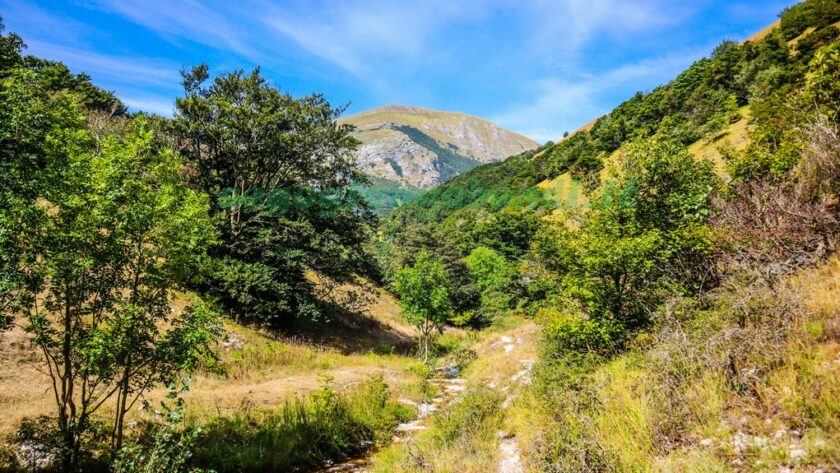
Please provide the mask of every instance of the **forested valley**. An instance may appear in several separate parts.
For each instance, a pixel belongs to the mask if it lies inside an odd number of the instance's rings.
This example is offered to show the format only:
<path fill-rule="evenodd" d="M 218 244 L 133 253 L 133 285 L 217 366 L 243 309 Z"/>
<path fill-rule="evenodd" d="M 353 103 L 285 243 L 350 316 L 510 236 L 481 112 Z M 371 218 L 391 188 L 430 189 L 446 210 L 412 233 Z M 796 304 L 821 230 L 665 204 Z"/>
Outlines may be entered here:
<path fill-rule="evenodd" d="M 370 179 L 357 166 L 352 126 L 337 121 L 346 110 L 319 94 L 296 97 L 271 85 L 259 69 L 211 75 L 204 63 L 181 71 L 183 90 L 172 118 L 130 111 L 120 98 L 60 63 L 26 54 L 25 39 L 0 27 L 0 409 L 0 471 L 232 472 L 247 471 L 635 472 L 840 471 L 840 4 L 835 0 L 807 0 L 781 12 L 777 24 L 742 43 L 726 40 L 667 84 L 633 96 L 586 127 L 502 162 L 480 165 L 421 194 L 384 215 L 377 215 L 363 196 Z"/>

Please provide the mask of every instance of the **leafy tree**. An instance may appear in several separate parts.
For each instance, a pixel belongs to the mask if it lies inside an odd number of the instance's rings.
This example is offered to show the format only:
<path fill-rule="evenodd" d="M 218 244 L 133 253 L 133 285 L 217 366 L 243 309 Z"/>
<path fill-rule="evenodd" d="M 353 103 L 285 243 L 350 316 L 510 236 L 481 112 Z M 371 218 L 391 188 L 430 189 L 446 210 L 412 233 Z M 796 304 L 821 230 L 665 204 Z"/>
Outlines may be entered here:
<path fill-rule="evenodd" d="M 127 108 L 113 93 L 99 88 L 92 84 L 90 76 L 86 74 L 74 74 L 70 72 L 66 65 L 59 62 L 47 60 L 32 56 L 23 57 L 23 66 L 35 72 L 41 87 L 46 90 L 51 91 L 69 90 L 77 94 L 82 105 L 87 109 L 106 113 L 116 116 L 123 116 L 127 114 Z"/>
<path fill-rule="evenodd" d="M 480 309 L 491 319 L 498 315 L 502 315 L 511 308 L 520 291 L 516 284 L 517 274 L 516 267 L 497 252 L 486 247 L 478 246 L 464 260 L 472 280 L 481 293 Z"/>
<path fill-rule="evenodd" d="M 205 198 L 186 187 L 181 162 L 173 152 L 156 147 L 146 119 L 137 118 L 123 136 L 107 135 L 95 140 L 88 131 L 77 97 L 71 93 L 47 94 L 43 110 L 50 125 L 42 151 L 41 184 L 35 204 L 38 214 L 15 241 L 19 255 L 19 272 L 24 278 L 19 301 L 35 346 L 41 350 L 50 375 L 62 441 L 61 464 L 64 471 L 75 471 L 80 461 L 83 435 L 91 428 L 91 416 L 108 401 L 116 399 L 111 437 L 114 453 L 122 446 L 124 414 L 153 386 L 191 368 L 205 354 L 214 335 L 212 313 L 199 304 L 173 316 L 169 304 L 171 290 L 188 275 L 213 234 Z M 23 207 L 30 204 L 31 197 L 24 194 L 17 200 Z"/>
<path fill-rule="evenodd" d="M 206 279 L 201 287 L 216 297 L 231 311 L 252 321 L 277 324 L 290 315 L 315 317 L 319 314 L 305 270 L 312 268 L 339 280 L 347 278 L 354 271 L 367 271 L 369 262 L 362 248 L 372 216 L 366 206 L 349 187 L 355 182 L 365 182 L 356 166 L 352 152 L 357 142 L 350 135 L 351 127 L 335 123 L 343 108 L 333 108 L 320 94 L 296 99 L 268 85 L 257 69 L 247 75 L 241 71 L 218 76 L 209 85 L 207 67 L 203 65 L 184 72 L 185 96 L 177 100 L 177 115 L 172 125 L 181 145 L 181 152 L 194 171 L 194 182 L 209 195 L 216 226 L 221 236 L 220 244 L 210 249 L 211 260 L 206 269 Z"/>
<path fill-rule="evenodd" d="M 561 221 L 543 231 L 535 238 L 534 257 L 546 271 L 554 274 L 561 293 L 560 300 L 569 302 L 593 320 L 602 320 L 610 329 L 600 333 L 616 333 L 641 326 L 648 321 L 648 314 L 666 295 L 695 290 L 706 280 L 709 269 L 708 257 L 712 248 L 707 223 L 716 180 L 711 162 L 695 160 L 684 148 L 672 143 L 646 140 L 629 146 L 622 155 L 617 176 L 604 182 L 593 197 L 590 209 L 571 220 L 571 224 Z"/>
<path fill-rule="evenodd" d="M 4 26 L 2 16 L 0 16 L 0 75 L 5 75 L 9 73 L 11 69 L 20 64 L 22 60 L 21 54 L 21 50 L 25 47 L 22 38 L 18 35 L 13 33 L 3 36 Z"/>
<path fill-rule="evenodd" d="M 423 355 L 424 362 L 428 362 L 430 338 L 435 330 L 441 331 L 451 311 L 450 294 L 451 289 L 448 282 L 444 264 L 439 260 L 430 257 L 425 251 L 421 251 L 417 256 L 413 265 L 404 267 L 397 271 L 395 279 L 395 290 L 399 297 L 403 316 L 406 320 L 417 327 L 421 332 L 420 345 Z"/>

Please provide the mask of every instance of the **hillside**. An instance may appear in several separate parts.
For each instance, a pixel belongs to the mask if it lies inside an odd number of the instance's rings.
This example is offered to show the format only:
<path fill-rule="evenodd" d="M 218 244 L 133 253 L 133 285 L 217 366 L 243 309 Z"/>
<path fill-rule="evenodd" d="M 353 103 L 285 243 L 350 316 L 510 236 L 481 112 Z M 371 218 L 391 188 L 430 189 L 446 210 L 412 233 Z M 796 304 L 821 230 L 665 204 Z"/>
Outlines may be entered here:
<path fill-rule="evenodd" d="M 359 189 L 374 208 L 381 212 L 398 207 L 417 195 L 479 165 L 498 161 L 538 146 L 535 142 L 519 134 L 506 130 L 487 120 L 457 112 L 444 112 L 410 106 L 387 105 L 344 118 L 342 122 L 357 127 L 354 135 L 361 143 L 356 154 L 361 170 L 374 179 L 368 187 Z"/>
<path fill-rule="evenodd" d="M 816 50 L 836 40 L 838 33 L 837 7 L 816 25 L 790 13 L 743 43 L 725 41 L 714 50 L 710 57 L 700 59 L 669 83 L 655 88 L 649 92 L 640 92 L 608 113 L 555 143 L 550 142 L 535 152 L 526 152 L 501 162 L 477 167 L 437 187 L 389 216 L 389 220 L 397 230 L 411 223 L 441 222 L 455 213 L 460 218 L 481 208 L 498 210 L 504 208 L 538 207 L 547 210 L 568 205 L 541 190 L 552 187 L 549 182 L 560 178 L 577 187 L 585 183 L 591 188 L 596 185 L 607 163 L 628 143 L 646 137 L 665 138 L 685 146 L 698 157 L 706 157 L 718 162 L 722 171 L 723 159 L 722 151 L 730 148 L 745 149 L 749 142 L 748 132 L 759 122 L 770 123 L 774 118 L 768 112 L 786 93 L 801 87 Z M 787 78 L 770 77 L 781 68 L 786 69 Z"/>
<path fill-rule="evenodd" d="M 479 118 L 394 104 L 344 118 L 320 93 L 297 98 L 272 86 L 259 69 L 210 75 L 215 66 L 204 64 L 182 71 L 184 89 L 172 118 L 130 112 L 117 97 L 62 64 L 23 54 L 23 39 L 11 32 L 0 39 L 0 473 L 36 472 L 193 473 L 205 472 L 394 473 L 593 473 L 840 472 L 840 75 L 840 0 L 806 0 L 781 12 L 777 21 L 746 41 L 725 41 L 666 84 L 637 94 L 563 139 L 540 145 Z"/>

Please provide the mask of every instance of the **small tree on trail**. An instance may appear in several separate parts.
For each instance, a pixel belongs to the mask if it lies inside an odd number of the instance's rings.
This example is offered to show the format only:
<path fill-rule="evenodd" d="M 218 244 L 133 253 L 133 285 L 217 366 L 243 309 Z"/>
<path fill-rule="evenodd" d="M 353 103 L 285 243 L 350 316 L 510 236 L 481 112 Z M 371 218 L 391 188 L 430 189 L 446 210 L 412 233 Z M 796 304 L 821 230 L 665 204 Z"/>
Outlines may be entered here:
<path fill-rule="evenodd" d="M 423 356 L 424 363 L 428 363 L 430 338 L 435 330 L 441 330 L 451 311 L 450 294 L 451 290 L 446 274 L 443 262 L 429 256 L 426 252 L 422 250 L 417 256 L 414 265 L 401 268 L 396 274 L 396 281 L 395 288 L 400 300 L 403 317 L 410 323 L 416 326 L 421 331 L 420 346 Z"/>

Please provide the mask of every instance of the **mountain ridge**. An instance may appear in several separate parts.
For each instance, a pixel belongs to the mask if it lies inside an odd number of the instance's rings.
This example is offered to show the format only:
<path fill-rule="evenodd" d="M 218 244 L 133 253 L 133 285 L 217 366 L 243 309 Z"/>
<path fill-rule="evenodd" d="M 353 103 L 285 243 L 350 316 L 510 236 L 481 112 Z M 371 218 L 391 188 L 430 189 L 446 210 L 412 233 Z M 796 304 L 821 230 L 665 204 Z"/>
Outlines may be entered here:
<path fill-rule="evenodd" d="M 389 104 L 360 112 L 341 119 L 341 123 L 351 124 L 357 128 L 354 135 L 361 143 L 357 151 L 357 156 L 361 169 L 371 176 L 392 181 L 403 187 L 419 189 L 428 189 L 481 164 L 500 161 L 510 156 L 539 147 L 537 143 L 523 135 L 510 131 L 488 120 L 461 112 L 441 111 L 410 105 Z"/>

